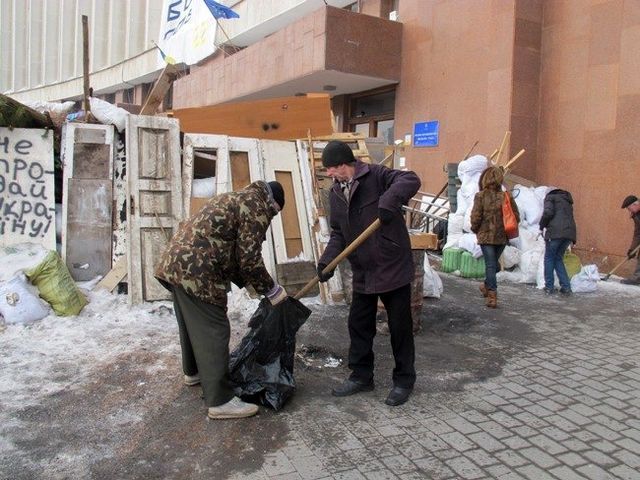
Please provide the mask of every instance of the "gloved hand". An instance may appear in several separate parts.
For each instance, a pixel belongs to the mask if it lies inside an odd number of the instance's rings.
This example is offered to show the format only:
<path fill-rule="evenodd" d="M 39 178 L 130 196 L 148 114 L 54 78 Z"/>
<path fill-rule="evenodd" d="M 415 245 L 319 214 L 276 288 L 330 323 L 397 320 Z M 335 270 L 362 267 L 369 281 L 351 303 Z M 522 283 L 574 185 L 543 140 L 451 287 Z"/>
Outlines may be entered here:
<path fill-rule="evenodd" d="M 283 301 L 287 298 L 287 293 L 285 289 L 280 284 L 275 284 L 271 291 L 267 294 L 267 298 L 268 298 L 271 304 L 275 306 Z"/>
<path fill-rule="evenodd" d="M 633 251 L 632 249 L 629 249 L 627 253 L 627 258 L 629 259 L 633 259 L 636 255 Z"/>
<path fill-rule="evenodd" d="M 385 208 L 379 207 L 378 211 L 378 215 L 380 220 L 382 224 L 388 224 L 393 220 L 394 216 L 394 212 Z"/>
<path fill-rule="evenodd" d="M 323 263 L 319 263 L 317 266 L 317 275 L 319 279 L 320 282 L 323 283 L 327 281 L 331 278 L 332 278 L 334 274 L 334 270 L 331 271 L 325 274 L 321 273 L 327 266 L 327 265 Z"/>

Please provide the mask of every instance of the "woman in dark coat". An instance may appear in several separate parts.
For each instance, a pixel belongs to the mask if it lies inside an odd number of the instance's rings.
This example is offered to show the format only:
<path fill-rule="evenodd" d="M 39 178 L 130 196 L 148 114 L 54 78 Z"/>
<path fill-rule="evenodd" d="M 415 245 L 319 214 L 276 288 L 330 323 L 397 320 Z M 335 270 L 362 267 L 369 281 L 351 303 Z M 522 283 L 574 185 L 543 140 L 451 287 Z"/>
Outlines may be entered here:
<path fill-rule="evenodd" d="M 567 190 L 555 189 L 548 192 L 545 197 L 543 214 L 539 223 L 540 230 L 546 229 L 544 233 L 545 242 L 544 269 L 545 286 L 544 291 L 548 294 L 554 293 L 554 270 L 557 275 L 560 286 L 560 293 L 564 295 L 571 295 L 570 280 L 563 261 L 564 254 L 569 245 L 576 242 L 576 226 L 573 213 L 573 200 L 571 195 Z"/>
<path fill-rule="evenodd" d="M 510 193 L 502 191 L 503 172 L 501 168 L 493 166 L 486 169 L 482 174 L 479 181 L 480 191 L 475 195 L 471 216 L 471 230 L 476 234 L 478 243 L 481 247 L 485 263 L 485 281 L 480 287 L 481 292 L 486 298 L 486 306 L 496 309 L 497 303 L 497 285 L 496 274 L 498 270 L 498 261 L 508 241 L 504 228 L 502 209 L 504 195 L 509 195 L 512 208 L 518 222 L 520 221 L 519 212 L 516 204 Z"/>

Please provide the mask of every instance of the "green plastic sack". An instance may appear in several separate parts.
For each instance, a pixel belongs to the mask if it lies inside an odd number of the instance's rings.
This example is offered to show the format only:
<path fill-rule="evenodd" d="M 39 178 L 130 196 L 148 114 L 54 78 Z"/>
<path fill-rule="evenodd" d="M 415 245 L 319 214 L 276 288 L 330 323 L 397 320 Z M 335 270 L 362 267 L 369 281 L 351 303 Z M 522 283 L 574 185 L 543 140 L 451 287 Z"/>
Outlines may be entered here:
<path fill-rule="evenodd" d="M 56 314 L 60 316 L 66 316 L 77 315 L 88 302 L 83 294 L 77 287 L 66 266 L 55 251 L 50 251 L 45 257 L 42 262 L 35 267 L 24 272 L 30 280 L 38 289 L 40 296 L 51 305 Z"/>
<path fill-rule="evenodd" d="M 563 257 L 563 262 L 565 266 L 569 278 L 571 278 L 575 275 L 581 271 L 582 265 L 580 260 L 578 256 L 574 253 L 567 251 Z"/>

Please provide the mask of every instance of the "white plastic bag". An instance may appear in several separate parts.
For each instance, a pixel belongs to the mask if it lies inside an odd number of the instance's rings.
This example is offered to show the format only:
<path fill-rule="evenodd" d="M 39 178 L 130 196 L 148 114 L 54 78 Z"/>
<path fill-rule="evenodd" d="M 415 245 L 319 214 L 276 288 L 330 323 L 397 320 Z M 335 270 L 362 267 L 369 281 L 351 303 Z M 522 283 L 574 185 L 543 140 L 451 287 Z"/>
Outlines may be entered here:
<path fill-rule="evenodd" d="M 31 286 L 24 273 L 20 272 L 9 281 L 0 285 L 0 313 L 7 324 L 22 324 L 42 319 L 49 314 L 49 309 L 45 306 L 36 293 L 34 293 L 35 287 Z"/>
<path fill-rule="evenodd" d="M 439 298 L 443 292 L 443 285 L 441 280 L 439 276 L 435 270 L 431 267 L 428 259 L 428 255 L 425 254 L 424 259 L 424 267 L 423 290 L 423 297 L 430 297 Z"/>
<path fill-rule="evenodd" d="M 571 280 L 571 288 L 573 293 L 589 293 L 597 290 L 597 282 L 601 279 L 596 264 L 590 264 L 582 267 L 579 273 L 573 276 Z"/>
<path fill-rule="evenodd" d="M 100 99 L 92 97 L 90 97 L 90 106 L 91 112 L 97 120 L 106 125 L 113 124 L 120 133 L 124 131 L 126 127 L 126 120 L 129 114 L 127 111 L 110 103 Z"/>

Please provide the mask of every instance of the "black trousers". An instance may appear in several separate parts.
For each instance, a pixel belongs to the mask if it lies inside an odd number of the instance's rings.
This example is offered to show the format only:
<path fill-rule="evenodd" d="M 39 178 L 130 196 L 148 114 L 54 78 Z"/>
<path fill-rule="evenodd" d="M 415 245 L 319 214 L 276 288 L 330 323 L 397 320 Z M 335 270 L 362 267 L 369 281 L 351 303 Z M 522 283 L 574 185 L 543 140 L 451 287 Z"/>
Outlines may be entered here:
<path fill-rule="evenodd" d="M 206 406 L 209 407 L 222 405 L 232 399 L 234 395 L 229 383 L 229 354 L 230 324 L 224 308 L 204 302 L 186 293 L 182 288 L 174 287 L 173 292 L 174 309 L 178 323 L 182 358 L 183 372 L 187 375 L 199 374 Z"/>
<path fill-rule="evenodd" d="M 382 302 L 387 310 L 391 344 L 395 362 L 395 367 L 392 375 L 394 386 L 412 388 L 415 382 L 415 353 L 411 307 L 411 286 L 408 284 L 395 290 L 379 294 L 365 294 L 354 292 L 349 315 L 348 326 L 350 337 L 349 360 L 349 367 L 352 371 L 350 378 L 355 381 L 367 383 L 373 379 L 374 363 L 373 342 L 376 332 L 376 318 L 378 297 Z"/>

